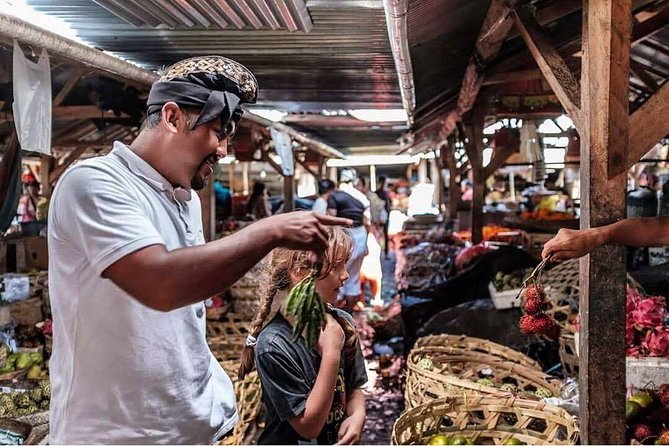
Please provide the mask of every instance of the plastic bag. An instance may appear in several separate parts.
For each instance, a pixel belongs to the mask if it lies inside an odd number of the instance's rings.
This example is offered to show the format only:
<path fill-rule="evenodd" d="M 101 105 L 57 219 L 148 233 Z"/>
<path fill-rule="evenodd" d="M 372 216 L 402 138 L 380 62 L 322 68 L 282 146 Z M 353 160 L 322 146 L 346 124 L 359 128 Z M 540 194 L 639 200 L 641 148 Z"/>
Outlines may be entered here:
<path fill-rule="evenodd" d="M 13 108 L 14 120 L 20 144 L 22 150 L 39 152 L 47 155 L 51 154 L 52 103 L 50 64 L 47 51 L 43 49 L 36 63 L 26 58 L 18 42 L 14 39 L 13 70 L 13 93 L 14 97 Z"/>

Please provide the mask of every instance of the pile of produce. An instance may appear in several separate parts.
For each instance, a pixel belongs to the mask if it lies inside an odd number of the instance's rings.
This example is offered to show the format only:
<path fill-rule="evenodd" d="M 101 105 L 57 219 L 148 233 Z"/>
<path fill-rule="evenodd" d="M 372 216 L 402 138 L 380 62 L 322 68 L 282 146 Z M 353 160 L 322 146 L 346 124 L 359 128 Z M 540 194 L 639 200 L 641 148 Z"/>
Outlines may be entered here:
<path fill-rule="evenodd" d="M 0 375 L 21 370 L 28 370 L 27 375 L 27 379 L 45 379 L 48 373 L 42 369 L 43 359 L 42 353 L 36 352 L 28 352 L 10 353 L 8 348 L 4 343 L 0 348 L 2 354 L 6 355 L 5 364 L 0 370 Z"/>
<path fill-rule="evenodd" d="M 496 290 L 501 291 L 506 291 L 520 289 L 522 285 L 524 278 L 531 274 L 533 268 L 527 268 L 511 272 L 513 273 L 506 274 L 502 272 L 498 272 L 494 277 L 493 284 Z"/>
<path fill-rule="evenodd" d="M 532 212 L 528 212 L 526 211 L 521 213 L 520 217 L 525 220 L 542 221 L 563 221 L 574 220 L 574 215 L 566 213 L 557 211 L 552 211 L 546 208 L 542 208 Z"/>
<path fill-rule="evenodd" d="M 490 251 L 493 249 L 485 243 L 481 243 L 464 249 L 458 254 L 455 260 L 455 265 L 458 270 L 461 270 L 473 263 L 476 259 Z"/>
<path fill-rule="evenodd" d="M 51 390 L 50 384 L 48 380 L 44 380 L 39 382 L 37 386 L 30 390 L 15 390 L 9 393 L 4 393 L 0 394 L 0 418 L 13 418 L 28 415 L 40 411 L 45 411 L 49 409 Z"/>
<path fill-rule="evenodd" d="M 539 265 L 523 283 L 524 297 L 522 306 L 524 314 L 521 318 L 519 324 L 521 332 L 526 335 L 535 334 L 553 340 L 558 340 L 560 333 L 560 327 L 555 319 L 551 315 L 544 313 L 548 308 L 545 291 L 541 283 L 541 273 L 548 259 L 545 259 Z"/>
<path fill-rule="evenodd" d="M 639 357 L 649 356 L 654 357 L 669 357 L 669 322 L 665 298 L 661 296 L 647 296 L 628 286 L 627 292 L 626 321 L 626 344 L 628 356 Z"/>
<path fill-rule="evenodd" d="M 398 290 L 415 289 L 424 289 L 443 282 L 453 275 L 455 260 L 461 249 L 460 245 L 454 245 L 435 243 L 424 242 L 409 248 L 398 250 L 395 271 L 397 286 Z"/>
<path fill-rule="evenodd" d="M 669 384 L 664 384 L 655 389 L 649 389 L 633 394 L 626 402 L 626 413 L 627 429 L 629 438 L 643 444 L 652 444 L 669 445 Z"/>
<path fill-rule="evenodd" d="M 433 435 L 429 440 L 428 445 L 472 445 L 474 444 L 471 438 L 461 435 L 455 435 L 449 436 L 441 434 Z M 526 444 L 514 437 L 511 437 L 504 441 L 501 445 L 522 445 Z"/>

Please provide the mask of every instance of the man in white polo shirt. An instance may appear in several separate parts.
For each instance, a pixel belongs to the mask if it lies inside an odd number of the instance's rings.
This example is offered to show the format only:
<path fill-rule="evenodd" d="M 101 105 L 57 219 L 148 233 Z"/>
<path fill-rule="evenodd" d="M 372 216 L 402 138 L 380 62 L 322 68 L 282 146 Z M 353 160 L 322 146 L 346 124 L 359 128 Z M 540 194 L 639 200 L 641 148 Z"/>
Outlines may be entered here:
<path fill-rule="evenodd" d="M 228 142 L 242 114 L 239 104 L 256 102 L 257 90 L 256 78 L 244 67 L 219 55 L 184 60 L 170 67 L 150 91 L 146 122 L 136 140 L 129 147 L 117 141 L 109 155 L 82 162 L 65 172 L 53 194 L 49 218 L 50 294 L 54 323 L 54 346 L 50 365 L 52 388 L 50 431 L 52 444 L 102 443 L 111 444 L 210 444 L 231 430 L 238 418 L 232 383 L 213 356 L 205 341 L 205 300 L 233 283 L 277 246 L 319 251 L 326 246 L 325 224 L 350 224 L 347 220 L 301 212 L 270 217 L 228 237 L 204 244 L 199 198 L 192 190 L 202 188 L 220 156 L 226 155 Z"/>

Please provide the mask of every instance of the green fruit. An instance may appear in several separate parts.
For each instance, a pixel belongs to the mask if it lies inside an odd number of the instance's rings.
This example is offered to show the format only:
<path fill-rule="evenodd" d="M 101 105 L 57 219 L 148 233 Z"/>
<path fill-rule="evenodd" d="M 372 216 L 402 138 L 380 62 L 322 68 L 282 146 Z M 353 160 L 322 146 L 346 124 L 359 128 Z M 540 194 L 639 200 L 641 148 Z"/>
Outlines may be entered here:
<path fill-rule="evenodd" d="M 508 384 L 503 384 L 500 388 L 500 390 L 505 392 L 516 393 L 518 392 L 518 388 L 516 385 L 507 383 Z"/>
<path fill-rule="evenodd" d="M 34 353 L 30 353 L 29 356 L 33 364 L 41 364 L 43 361 L 43 357 L 41 353 L 37 352 L 32 352 Z"/>
<path fill-rule="evenodd" d="M 11 366 L 12 368 L 15 366 L 17 359 L 17 355 L 16 353 L 12 353 L 7 356 L 6 361 L 7 366 Z"/>
<path fill-rule="evenodd" d="M 36 388 L 29 391 L 29 395 L 32 401 L 36 402 L 34 403 L 39 403 L 42 399 L 42 391 L 38 388 Z"/>
<path fill-rule="evenodd" d="M 450 443 L 452 445 L 466 445 L 468 440 L 466 437 L 459 435 L 451 438 Z"/>
<path fill-rule="evenodd" d="M 535 395 L 542 398 L 549 398 L 553 396 L 552 392 L 549 390 L 544 388 L 540 388 L 535 391 Z"/>
<path fill-rule="evenodd" d="M 31 366 L 33 362 L 31 358 L 29 353 L 20 353 L 17 355 L 16 364 L 16 368 L 20 370 L 26 369 L 30 367 Z"/>
<path fill-rule="evenodd" d="M 507 439 L 501 444 L 506 445 L 523 445 L 525 444 L 518 439 L 514 437 L 511 437 Z"/>
<path fill-rule="evenodd" d="M 27 379 L 35 380 L 40 379 L 42 374 L 42 370 L 40 366 L 38 365 L 35 365 L 31 366 L 27 374 Z"/>
<path fill-rule="evenodd" d="M 40 402 L 38 406 L 40 410 L 44 411 L 49 410 L 50 405 L 50 401 L 48 400 L 44 400 Z"/>
<path fill-rule="evenodd" d="M 431 437 L 428 443 L 428 445 L 449 445 L 449 439 L 446 435 L 438 434 Z"/>
<path fill-rule="evenodd" d="M 633 401 L 627 401 L 626 404 L 626 420 L 628 421 L 632 420 L 641 414 L 642 411 L 642 407 L 637 403 Z"/>
<path fill-rule="evenodd" d="M 14 401 L 17 407 L 20 408 L 25 408 L 29 407 L 32 403 L 31 399 L 27 393 L 20 393 L 15 399 Z"/>
<path fill-rule="evenodd" d="M 429 358 L 423 358 L 418 362 L 417 366 L 421 369 L 430 371 L 434 369 L 434 365 L 432 360 Z"/>
<path fill-rule="evenodd" d="M 653 405 L 654 402 L 652 397 L 648 394 L 644 392 L 639 393 L 635 394 L 628 399 L 628 401 L 631 401 L 635 402 L 641 406 L 641 408 L 646 409 Z"/>
<path fill-rule="evenodd" d="M 51 393 L 51 389 L 50 382 L 47 380 L 43 380 L 45 381 L 41 381 L 38 385 L 39 389 L 42 391 L 43 397 L 43 398 L 48 399 L 50 399 Z"/>
<path fill-rule="evenodd" d="M 0 374 L 3 374 L 12 372 L 16 369 L 14 369 L 14 365 L 10 364 L 6 364 L 6 366 L 1 368 L 0 369 Z"/>
<path fill-rule="evenodd" d="M 494 387 L 494 384 L 492 380 L 488 378 L 481 378 L 476 381 L 479 384 L 487 386 Z"/>

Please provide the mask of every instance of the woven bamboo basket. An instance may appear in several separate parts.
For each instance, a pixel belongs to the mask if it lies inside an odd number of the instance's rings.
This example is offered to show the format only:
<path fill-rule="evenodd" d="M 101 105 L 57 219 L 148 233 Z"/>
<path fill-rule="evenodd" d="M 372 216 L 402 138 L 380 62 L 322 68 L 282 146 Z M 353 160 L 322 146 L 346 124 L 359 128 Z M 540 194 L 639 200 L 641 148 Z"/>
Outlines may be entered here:
<path fill-rule="evenodd" d="M 233 429 L 232 435 L 225 438 L 220 444 L 227 445 L 239 445 L 243 444 L 251 426 L 255 423 L 261 409 L 261 385 L 259 376 L 255 370 L 251 372 L 244 378 L 243 382 L 237 378 L 239 367 L 239 361 L 222 361 L 220 364 L 232 379 L 236 396 L 239 420 Z"/>
<path fill-rule="evenodd" d="M 247 337 L 249 333 L 249 322 L 240 320 L 233 314 L 229 313 L 225 316 L 226 321 L 207 321 L 207 342 L 212 352 L 218 361 L 222 361 L 239 360 Z"/>
<path fill-rule="evenodd" d="M 559 395 L 560 384 L 558 380 L 535 369 L 506 361 L 498 357 L 480 353 L 430 346 L 412 350 L 408 356 L 405 401 L 406 407 L 415 407 L 433 399 L 449 397 L 491 395 L 508 398 L 512 391 L 499 389 L 503 384 L 511 384 L 517 387 L 516 394 L 520 397 L 530 399 L 540 399 L 532 394 L 539 389 L 546 389 L 554 395 Z M 481 378 L 488 378 L 493 384 L 478 382 Z"/>
<path fill-rule="evenodd" d="M 491 444 L 500 445 L 512 437 L 526 444 L 572 445 L 577 443 L 579 436 L 577 420 L 563 409 L 537 401 L 516 398 L 478 397 L 473 398 L 459 397 L 434 400 L 409 410 L 402 414 L 394 424 L 391 440 L 393 445 L 408 444 L 428 444 L 430 438 L 438 433 L 449 436 L 461 435 L 471 440 L 473 444 Z"/>
<path fill-rule="evenodd" d="M 560 347 L 559 348 L 559 354 L 563 367 L 564 371 L 567 376 L 579 378 L 579 358 L 576 347 L 574 334 L 566 333 L 562 333 L 559 340 Z"/>
<path fill-rule="evenodd" d="M 536 369 L 541 370 L 541 366 L 535 361 L 527 356 L 513 349 L 493 342 L 485 339 L 470 337 L 463 335 L 441 334 L 422 337 L 417 340 L 414 347 L 417 348 L 431 346 L 436 346 L 445 347 L 481 353 L 501 358 L 501 359 Z"/>

